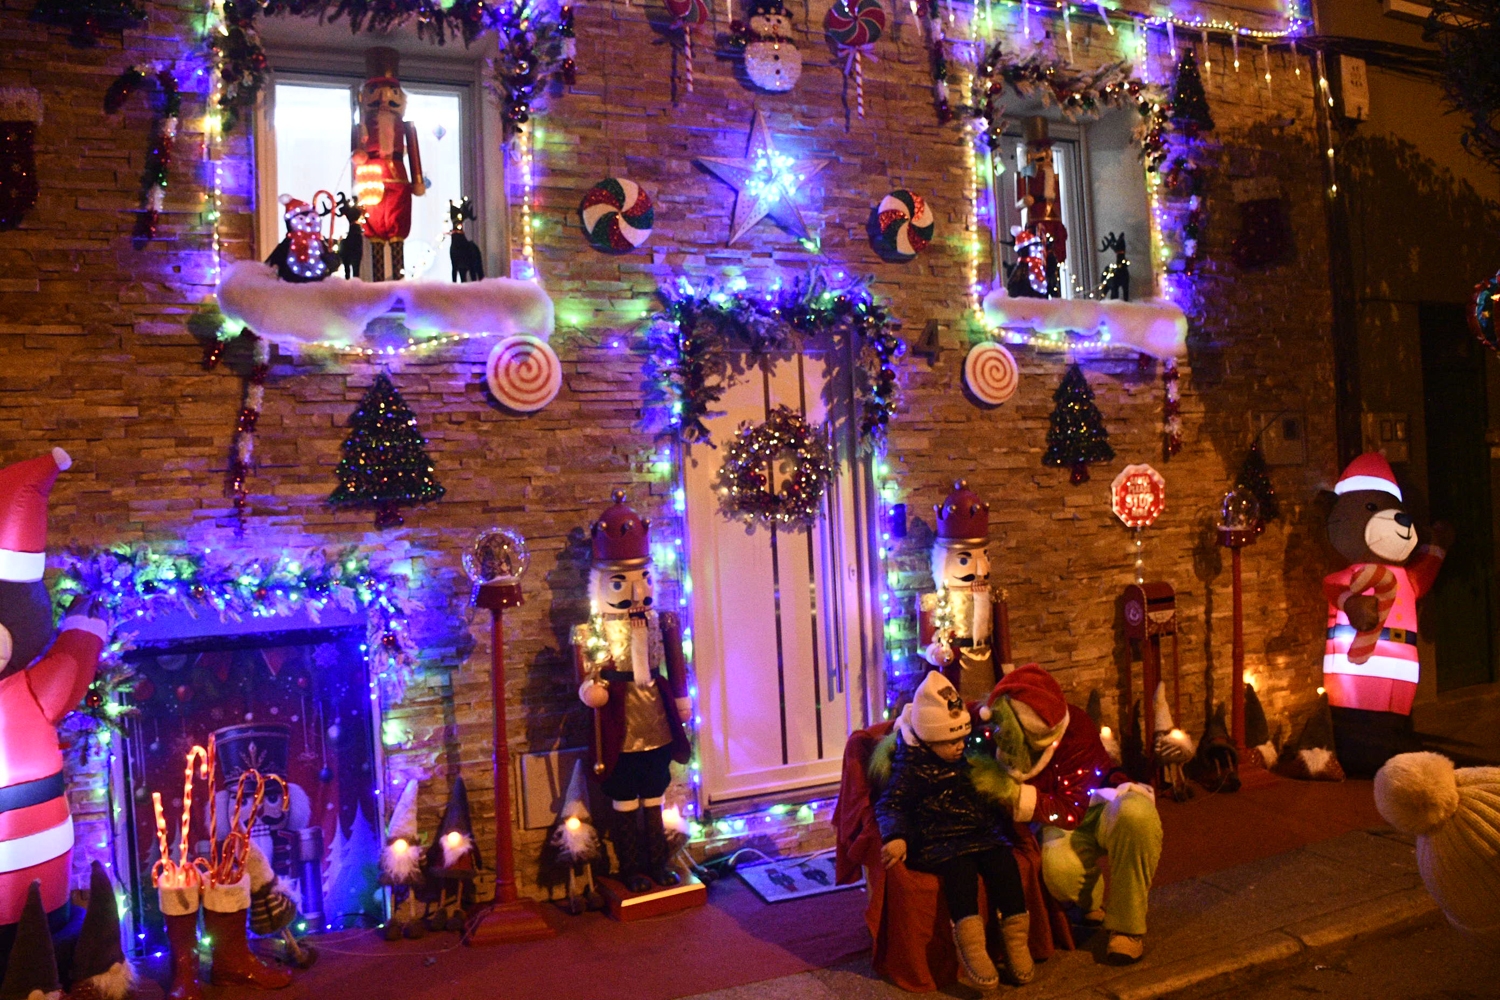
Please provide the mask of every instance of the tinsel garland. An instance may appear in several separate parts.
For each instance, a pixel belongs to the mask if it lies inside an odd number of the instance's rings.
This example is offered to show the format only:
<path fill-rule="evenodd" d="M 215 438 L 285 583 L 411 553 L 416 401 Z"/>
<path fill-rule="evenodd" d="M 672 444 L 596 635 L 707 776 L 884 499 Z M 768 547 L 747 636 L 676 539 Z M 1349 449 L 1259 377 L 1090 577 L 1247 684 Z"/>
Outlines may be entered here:
<path fill-rule="evenodd" d="M 72 30 L 70 41 L 77 47 L 91 47 L 97 43 L 105 30 L 120 31 L 137 26 L 146 20 L 145 6 L 132 0 L 38 0 L 32 14 L 33 19 L 48 24 L 69 26 Z"/>
<path fill-rule="evenodd" d="M 829 279 L 824 271 L 816 270 L 789 285 L 752 293 L 740 278 L 724 289 L 711 282 L 696 288 L 686 277 L 658 290 L 666 308 L 653 316 L 648 335 L 651 353 L 646 370 L 654 386 L 653 400 L 669 407 L 668 430 L 684 442 L 713 444 L 704 420 L 721 397 L 730 374 L 730 350 L 748 350 L 754 357 L 798 348 L 804 339 L 858 337 L 855 382 L 861 443 L 872 447 L 882 440 L 898 400 L 894 360 L 904 352 L 897 321 L 869 290 L 870 278 Z"/>
<path fill-rule="evenodd" d="M 823 499 L 833 474 L 833 463 L 825 428 L 811 426 L 799 413 L 782 404 L 773 409 L 763 424 L 742 423 L 736 438 L 726 446 L 724 461 L 717 478 L 725 512 L 731 517 L 783 527 L 809 527 L 821 517 Z M 775 484 L 777 467 L 786 457 L 791 459 L 791 471 L 778 489 Z"/>
<path fill-rule="evenodd" d="M 117 113 L 130 96 L 149 79 L 154 79 L 161 95 L 161 106 L 153 123 L 142 183 L 141 207 L 133 233 L 133 241 L 138 250 L 156 236 L 173 157 L 181 107 L 181 97 L 176 78 L 171 69 L 140 65 L 129 68 L 113 81 L 105 94 L 104 109 L 107 114 Z"/>
<path fill-rule="evenodd" d="M 264 385 L 269 369 L 269 343 L 251 333 L 245 332 L 252 342 L 252 364 L 245 376 L 242 403 L 237 419 L 227 473 L 226 496 L 232 500 L 236 517 L 242 531 L 248 499 L 247 479 L 253 467 L 255 434 L 264 399 Z"/>
<path fill-rule="evenodd" d="M 570 86 L 576 79 L 576 41 L 573 30 L 574 12 L 572 3 L 563 3 L 554 10 L 547 0 L 517 0 L 485 9 L 485 26 L 497 34 L 498 53 L 490 62 L 491 79 L 488 87 L 502 104 L 502 127 L 507 140 L 512 139 L 530 119 L 535 110 L 533 101 L 555 75 Z"/>
<path fill-rule="evenodd" d="M 1180 402 L 1179 375 L 1175 359 L 1169 358 L 1163 363 L 1163 380 L 1165 397 L 1163 411 L 1163 443 L 1165 456 L 1169 458 L 1179 453 L 1182 447 L 1182 423 L 1180 415 Z"/>
<path fill-rule="evenodd" d="M 268 76 L 269 61 L 254 24 L 259 7 L 255 0 L 227 0 L 223 5 L 223 29 L 209 36 L 208 45 L 217 57 L 220 85 L 219 106 L 223 114 L 223 131 L 232 131 L 238 124 L 242 113 L 253 109 Z"/>
<path fill-rule="evenodd" d="M 917 6 L 917 16 L 927 22 L 930 71 L 932 81 L 934 106 L 939 124 L 945 124 L 953 120 L 954 115 L 950 102 L 948 81 L 949 77 L 946 50 L 946 38 L 938 0 L 921 0 Z"/>
<path fill-rule="evenodd" d="M 416 648 L 407 631 L 410 602 L 407 577 L 373 571 L 367 557 L 350 548 L 331 555 L 316 549 L 299 557 L 288 552 L 240 563 L 210 562 L 204 552 L 166 552 L 143 545 L 118 545 L 97 549 L 70 549 L 57 556 L 62 569 L 52 589 L 54 611 L 61 616 L 76 597 L 92 596 L 99 602 L 113 628 L 102 653 L 98 677 L 79 709 L 64 725 L 64 731 L 87 738 L 116 728 L 135 711 L 128 699 L 136 692 L 137 678 L 123 658 L 132 647 L 134 625 L 167 614 L 211 615 L 226 623 L 304 613 L 314 623 L 329 604 L 350 612 L 365 611 L 370 673 L 388 702 L 400 701 L 416 665 Z"/>
<path fill-rule="evenodd" d="M 1107 109 L 1122 107 L 1133 102 L 1138 106 L 1158 96 L 1156 90 L 1131 75 L 1132 65 L 1124 61 L 1107 64 L 1087 73 L 1071 68 L 1067 63 L 1038 51 L 1024 58 L 1007 54 L 1002 43 L 994 45 L 984 59 L 974 79 L 974 102 L 986 124 L 985 137 L 992 149 L 998 146 L 1003 126 L 1003 106 L 1000 101 L 1007 87 L 1022 97 L 1040 96 L 1044 105 L 1056 105 L 1070 121 L 1083 116 L 1097 116 Z"/>

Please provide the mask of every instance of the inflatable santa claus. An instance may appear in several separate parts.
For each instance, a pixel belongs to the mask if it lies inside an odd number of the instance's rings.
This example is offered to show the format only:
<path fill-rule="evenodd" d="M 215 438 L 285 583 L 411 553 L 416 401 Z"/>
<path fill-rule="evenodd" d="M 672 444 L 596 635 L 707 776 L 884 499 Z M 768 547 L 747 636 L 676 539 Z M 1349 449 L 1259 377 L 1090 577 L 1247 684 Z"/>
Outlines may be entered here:
<path fill-rule="evenodd" d="M 9 939 L 12 925 L 20 921 L 32 882 L 39 882 L 41 903 L 55 930 L 67 921 L 74 830 L 67 799 L 63 757 L 55 727 L 82 700 L 92 682 L 107 633 L 105 621 L 92 615 L 93 599 L 75 601 L 55 638 L 49 594 L 43 582 L 49 492 L 58 475 L 72 464 L 68 454 L 57 447 L 49 454 L 0 469 L 0 721 L 0 911 L 0 939 Z"/>

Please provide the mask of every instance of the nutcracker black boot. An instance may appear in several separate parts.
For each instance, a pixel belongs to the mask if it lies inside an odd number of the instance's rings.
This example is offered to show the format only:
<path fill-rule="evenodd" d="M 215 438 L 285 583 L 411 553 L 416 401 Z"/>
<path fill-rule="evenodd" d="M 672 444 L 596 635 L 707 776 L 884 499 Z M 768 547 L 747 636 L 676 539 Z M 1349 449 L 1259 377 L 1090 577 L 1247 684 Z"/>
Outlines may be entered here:
<path fill-rule="evenodd" d="M 660 803 L 643 807 L 645 831 L 646 870 L 652 880 L 659 886 L 670 887 L 679 885 L 681 881 L 680 875 L 670 864 L 672 853 L 664 825 L 662 807 Z"/>
<path fill-rule="evenodd" d="M 648 892 L 652 887 L 652 882 L 643 869 L 644 852 L 639 808 L 626 811 L 614 810 L 612 821 L 612 836 L 619 866 L 619 876 L 631 892 Z"/>

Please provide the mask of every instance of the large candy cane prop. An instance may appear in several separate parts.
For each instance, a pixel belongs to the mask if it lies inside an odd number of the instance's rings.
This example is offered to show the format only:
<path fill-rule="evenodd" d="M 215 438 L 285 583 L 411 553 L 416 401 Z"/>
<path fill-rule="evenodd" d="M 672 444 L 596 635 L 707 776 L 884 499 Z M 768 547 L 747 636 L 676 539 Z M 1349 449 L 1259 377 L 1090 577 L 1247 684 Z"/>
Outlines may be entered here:
<path fill-rule="evenodd" d="M 1396 599 L 1398 583 L 1395 573 L 1387 566 L 1380 564 L 1358 564 L 1355 569 L 1346 597 L 1361 594 L 1372 587 L 1378 603 L 1378 621 L 1371 629 L 1357 631 L 1347 652 L 1347 659 L 1352 664 L 1363 664 L 1369 660 Z"/>

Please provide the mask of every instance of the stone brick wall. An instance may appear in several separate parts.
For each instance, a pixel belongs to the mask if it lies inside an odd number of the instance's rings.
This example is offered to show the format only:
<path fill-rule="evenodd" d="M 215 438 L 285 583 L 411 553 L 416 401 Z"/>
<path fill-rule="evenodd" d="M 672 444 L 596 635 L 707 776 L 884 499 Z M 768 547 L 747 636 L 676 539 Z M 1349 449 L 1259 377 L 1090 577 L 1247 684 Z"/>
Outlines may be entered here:
<path fill-rule="evenodd" d="M 1016 657 L 1046 665 L 1079 702 L 1100 687 L 1113 714 L 1125 655 L 1116 598 L 1133 576 L 1131 538 L 1106 509 L 1107 484 L 1123 463 L 1150 460 L 1168 477 L 1169 509 L 1144 543 L 1148 574 L 1179 589 L 1184 726 L 1201 729 L 1207 697 L 1224 698 L 1229 665 L 1229 572 L 1211 530 L 1218 502 L 1253 433 L 1250 413 L 1295 408 L 1307 414 L 1308 462 L 1274 470 L 1285 513 L 1245 555 L 1247 665 L 1261 677 L 1273 715 L 1300 720 L 1318 677 L 1323 606 L 1317 582 L 1329 563 L 1314 494 L 1335 477 L 1322 185 L 1309 74 L 1278 55 L 1272 91 L 1248 65 L 1237 75 L 1217 45 L 1207 85 L 1216 118 L 1206 262 L 1198 279 L 1190 357 L 1181 365 L 1185 449 L 1161 462 L 1161 373 L 1126 356 L 1081 358 L 1119 457 L 1080 488 L 1040 463 L 1053 393 L 1068 358 L 1020 346 L 1021 391 L 993 412 L 974 407 L 959 384 L 967 344 L 966 169 L 960 128 L 935 124 L 921 38 L 905 8 L 865 73 L 866 120 L 845 113 L 842 74 L 828 62 L 819 31 L 798 37 L 807 65 L 794 93 L 756 94 L 698 38 L 694 95 L 675 94 L 650 7 L 602 1 L 578 9 L 579 83 L 542 118 L 538 146 L 538 268 L 559 309 L 564 391 L 548 409 L 527 418 L 499 410 L 485 394 L 480 341 L 390 363 L 391 373 L 418 418 L 448 497 L 393 531 L 374 532 L 369 512 L 332 512 L 324 504 L 348 418 L 378 367 L 341 356 L 274 357 L 259 429 L 247 535 L 239 540 L 222 487 L 246 358 L 233 352 L 216 371 L 203 371 L 191 321 L 209 298 L 199 79 L 190 84 L 161 239 L 138 251 L 129 244 L 151 114 L 140 100 L 110 118 L 99 107 L 105 86 L 128 63 L 186 58 L 199 5 L 152 3 L 150 24 L 85 51 L 68 47 L 64 31 L 30 24 L 22 0 L 9 0 L 0 21 L 0 84 L 41 88 L 47 116 L 38 138 L 42 201 L 18 231 L 0 234 L 0 460 L 10 462 L 61 444 L 77 461 L 53 493 L 53 546 L 138 541 L 240 552 L 360 544 L 379 562 L 412 573 L 421 595 L 422 674 L 391 714 L 412 730 L 411 745 L 392 749 L 393 774 L 423 776 L 423 826 L 434 823 L 453 775 L 463 773 L 475 802 L 479 843 L 492 842 L 487 624 L 467 617 L 460 553 L 478 531 L 498 522 L 517 526 L 533 549 L 525 606 L 507 618 L 509 737 L 513 753 L 581 745 L 587 731 L 566 655 L 567 629 L 586 615 L 584 527 L 619 486 L 648 513 L 668 515 L 670 486 L 654 473 L 655 445 L 642 424 L 642 354 L 608 344 L 635 329 L 663 279 L 737 271 L 755 283 L 823 261 L 868 274 L 913 338 L 932 319 L 943 325 L 941 357 L 902 361 L 903 404 L 891 430 L 888 460 L 903 498 L 921 522 L 954 478 L 966 477 L 993 505 L 995 581 L 1009 591 Z M 691 163 L 696 155 L 740 155 L 754 109 L 764 110 L 783 149 L 832 161 L 802 195 L 823 256 L 810 254 L 768 223 L 725 249 L 732 192 Z M 1261 273 L 1240 273 L 1227 259 L 1237 220 L 1229 191 L 1233 178 L 1274 174 L 1287 197 L 1296 259 Z M 575 221 L 583 190 L 610 174 L 637 179 L 658 205 L 655 235 L 642 251 L 616 258 L 588 250 Z M 939 239 L 912 264 L 881 263 L 864 237 L 870 206 L 897 185 L 928 193 L 937 211 Z M 246 139 L 232 136 L 226 145 L 226 256 L 246 256 L 251 227 Z M 771 823 L 774 841 L 825 846 L 825 805 L 814 822 Z M 1114 57 L 1101 27 L 1074 26 L 1081 61 Z M 920 524 L 893 557 L 912 585 L 924 559 Z M 540 834 L 518 837 L 523 881 L 531 889 Z M 821 26 L 822 6 L 796 11 L 799 28 Z M 741 841 L 731 829 L 703 849 Z"/>

